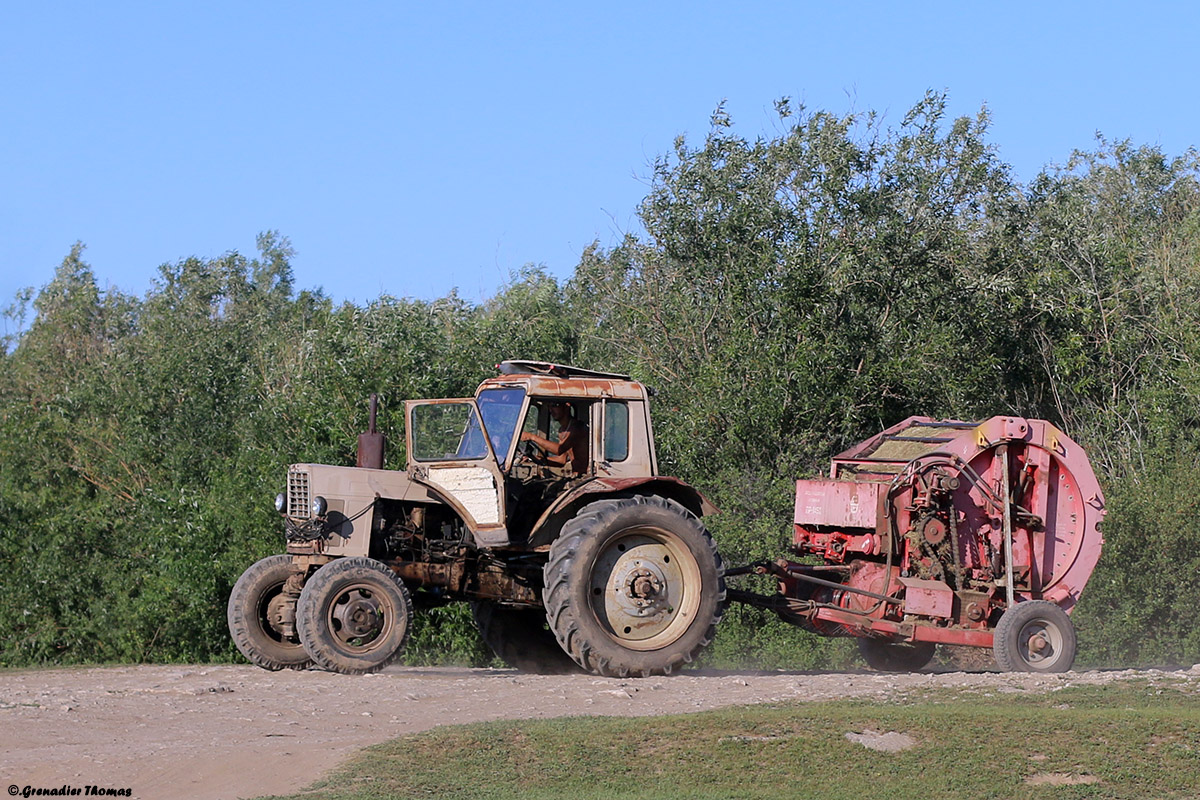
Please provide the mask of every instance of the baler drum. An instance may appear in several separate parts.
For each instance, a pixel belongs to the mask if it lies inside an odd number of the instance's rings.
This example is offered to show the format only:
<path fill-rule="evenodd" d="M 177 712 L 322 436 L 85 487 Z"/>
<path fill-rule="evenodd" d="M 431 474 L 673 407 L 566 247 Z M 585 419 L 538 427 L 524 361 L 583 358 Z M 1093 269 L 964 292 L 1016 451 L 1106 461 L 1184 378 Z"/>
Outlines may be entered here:
<path fill-rule="evenodd" d="M 1072 450 L 1082 456 L 1082 450 L 1055 430 L 1045 438 L 1054 444 L 1050 448 L 1030 441 L 990 445 L 968 460 L 969 467 L 997 496 L 1002 485 L 1001 464 L 1008 461 L 1014 569 L 1022 576 L 1016 581 L 1016 591 L 1024 599 L 1052 599 L 1069 610 L 1098 560 L 1101 541 L 1098 526 L 1104 510 L 1097 481 L 1086 459 L 1070 459 Z M 1004 552 L 1003 511 L 977 483 L 968 479 L 954 498 L 954 505 L 964 516 L 967 524 L 959 527 L 977 532 L 974 544 L 994 553 Z"/>

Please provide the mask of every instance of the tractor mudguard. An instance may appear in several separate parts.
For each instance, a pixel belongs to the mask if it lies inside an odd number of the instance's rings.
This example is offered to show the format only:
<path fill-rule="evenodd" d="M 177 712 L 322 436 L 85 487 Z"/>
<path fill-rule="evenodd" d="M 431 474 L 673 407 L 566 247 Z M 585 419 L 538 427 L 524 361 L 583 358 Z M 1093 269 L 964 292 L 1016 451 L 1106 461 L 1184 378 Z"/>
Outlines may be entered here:
<path fill-rule="evenodd" d="M 535 547 L 549 544 L 556 536 L 563 523 L 576 508 L 602 495 L 621 494 L 652 494 L 675 500 L 699 517 L 720 513 L 718 509 L 698 490 L 677 478 L 661 477 L 598 478 L 587 481 L 564 493 L 541 515 L 533 527 L 529 537 L 529 545 Z"/>

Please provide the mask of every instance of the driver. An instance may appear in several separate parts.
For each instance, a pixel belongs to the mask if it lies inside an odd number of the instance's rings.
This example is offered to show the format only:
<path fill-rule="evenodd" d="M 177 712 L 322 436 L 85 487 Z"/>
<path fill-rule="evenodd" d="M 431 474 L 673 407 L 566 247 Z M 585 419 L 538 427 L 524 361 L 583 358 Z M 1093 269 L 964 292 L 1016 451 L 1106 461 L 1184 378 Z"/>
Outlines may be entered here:
<path fill-rule="evenodd" d="M 547 453 L 546 463 L 566 466 L 576 474 L 583 474 L 587 472 L 589 456 L 588 452 L 589 442 L 587 424 L 573 416 L 573 409 L 567 403 L 555 402 L 548 406 L 549 415 L 559 426 L 558 440 L 554 441 L 531 432 L 522 432 L 520 442 L 531 442 Z"/>

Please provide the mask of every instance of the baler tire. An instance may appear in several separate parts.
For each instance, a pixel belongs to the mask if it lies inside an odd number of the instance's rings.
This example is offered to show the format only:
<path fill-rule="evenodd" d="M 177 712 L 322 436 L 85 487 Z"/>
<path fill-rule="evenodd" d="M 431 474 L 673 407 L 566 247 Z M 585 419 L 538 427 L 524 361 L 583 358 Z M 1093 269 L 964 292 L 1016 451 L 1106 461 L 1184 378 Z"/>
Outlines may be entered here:
<path fill-rule="evenodd" d="M 316 665 L 330 671 L 346 674 L 362 674 L 379 670 L 391 663 L 402 653 L 411 629 L 412 607 L 410 593 L 397 574 L 379 561 L 364 557 L 345 557 L 336 559 L 320 568 L 308 578 L 297 605 L 297 629 L 306 650 Z"/>
<path fill-rule="evenodd" d="M 936 650 L 936 644 L 931 642 L 892 642 L 864 637 L 857 640 L 860 653 L 871 669 L 883 672 L 916 672 L 925 667 L 932 659 Z"/>
<path fill-rule="evenodd" d="M 553 632 L 548 629 L 545 613 L 540 609 L 522 609 L 503 606 L 496 602 L 479 600 L 470 602 L 472 616 L 483 640 L 497 657 L 513 668 L 532 674 L 559 675 L 580 672 L 579 667 L 560 646 Z"/>
<path fill-rule="evenodd" d="M 1059 673 L 1069 671 L 1074 663 L 1077 646 L 1075 628 L 1068 614 L 1052 602 L 1041 600 L 1019 602 L 1004 612 L 994 632 L 993 652 L 998 666 L 1004 671 Z M 1041 636 L 1041 650 L 1030 644 L 1034 636 Z M 1050 650 L 1049 654 L 1043 653 L 1046 648 Z"/>
<path fill-rule="evenodd" d="M 565 524 L 559 537 L 552 543 L 544 574 L 543 596 L 549 626 L 564 651 L 584 669 L 595 674 L 612 677 L 666 675 L 691 662 L 712 639 L 725 608 L 726 594 L 723 563 L 712 539 L 699 518 L 671 499 L 641 495 L 592 502 Z"/>
<path fill-rule="evenodd" d="M 311 666 L 312 661 L 298 637 L 287 637 L 280 633 L 269 620 L 268 610 L 273 600 L 278 597 L 285 583 L 295 573 L 292 558 L 286 555 L 272 555 L 260 560 L 249 567 L 234 584 L 227 605 L 227 620 L 231 637 L 237 648 L 251 663 L 268 670 L 296 669 L 301 670 Z"/>

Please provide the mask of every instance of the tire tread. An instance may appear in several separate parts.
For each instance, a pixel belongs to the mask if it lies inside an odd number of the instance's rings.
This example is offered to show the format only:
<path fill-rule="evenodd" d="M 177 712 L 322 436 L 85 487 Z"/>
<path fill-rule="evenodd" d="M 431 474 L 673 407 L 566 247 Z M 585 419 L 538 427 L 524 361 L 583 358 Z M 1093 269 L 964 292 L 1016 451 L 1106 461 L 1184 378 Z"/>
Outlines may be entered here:
<path fill-rule="evenodd" d="M 297 606 L 297 628 L 306 650 L 316 665 L 328 670 L 346 674 L 363 674 L 379 670 L 393 662 L 401 655 L 410 634 L 413 614 L 411 598 L 407 588 L 397 574 L 382 563 L 373 559 L 358 556 L 339 558 L 318 569 L 307 581 Z M 400 601 L 400 615 L 403 619 L 403 629 L 399 641 L 391 652 L 380 658 L 370 660 L 350 658 L 337 651 L 323 627 L 322 614 L 323 595 L 333 583 L 346 573 L 356 571 L 377 574 L 387 587 L 396 588 Z"/>
<path fill-rule="evenodd" d="M 273 640 L 261 628 L 258 618 L 259 595 L 265 590 L 263 584 L 273 584 L 276 577 L 286 578 L 293 570 L 292 559 L 289 555 L 278 554 L 263 558 L 252 565 L 240 576 L 231 591 L 227 606 L 227 620 L 232 640 L 239 651 L 252 663 L 262 668 L 273 671 L 285 669 L 304 670 L 312 665 L 312 660 L 299 641 L 285 645 Z"/>
<path fill-rule="evenodd" d="M 726 599 L 723 564 L 713 539 L 696 516 L 672 499 L 649 495 L 635 495 L 630 497 L 600 500 L 586 506 L 564 525 L 558 539 L 551 546 L 550 557 L 545 567 L 543 597 L 549 626 L 564 651 L 585 670 L 602 676 L 622 678 L 634 676 L 668 675 L 693 660 L 698 653 L 711 642 L 725 609 Z M 712 615 L 704 624 L 703 632 L 690 648 L 671 655 L 666 661 L 652 662 L 645 656 L 649 651 L 629 651 L 631 657 L 619 662 L 600 651 L 605 643 L 590 641 L 582 630 L 571 600 L 571 586 L 578 556 L 587 538 L 604 529 L 618 516 L 640 506 L 671 513 L 699 534 L 716 568 L 717 584 Z"/>

